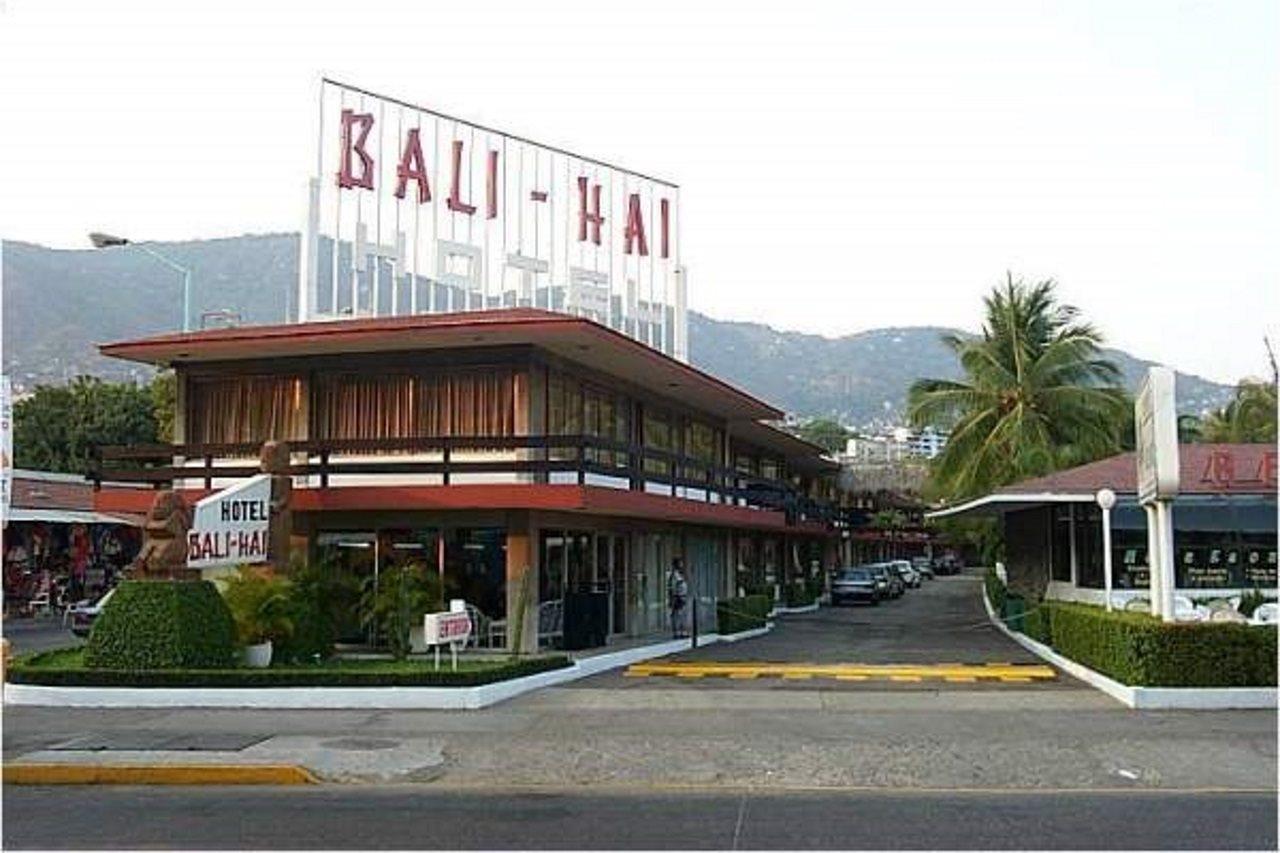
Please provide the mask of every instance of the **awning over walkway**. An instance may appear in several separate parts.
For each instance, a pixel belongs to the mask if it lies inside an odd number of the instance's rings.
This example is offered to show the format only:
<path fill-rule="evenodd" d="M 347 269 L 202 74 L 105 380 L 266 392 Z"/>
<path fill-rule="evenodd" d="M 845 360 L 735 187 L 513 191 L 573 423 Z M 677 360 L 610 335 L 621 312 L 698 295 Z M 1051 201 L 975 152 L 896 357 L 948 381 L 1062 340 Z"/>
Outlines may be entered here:
<path fill-rule="evenodd" d="M 40 508 L 25 508 L 13 507 L 9 510 L 7 522 L 11 523 L 18 522 L 34 522 L 72 524 L 116 524 L 138 527 L 143 524 L 139 518 L 122 515 L 114 515 L 93 511 Z"/>

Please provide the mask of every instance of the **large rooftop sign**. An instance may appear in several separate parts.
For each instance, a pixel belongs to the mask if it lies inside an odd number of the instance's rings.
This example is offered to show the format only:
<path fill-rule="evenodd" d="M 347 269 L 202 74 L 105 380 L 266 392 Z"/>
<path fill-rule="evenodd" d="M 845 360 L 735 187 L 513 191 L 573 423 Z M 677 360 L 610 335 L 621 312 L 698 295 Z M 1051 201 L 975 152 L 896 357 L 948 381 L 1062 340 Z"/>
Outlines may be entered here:
<path fill-rule="evenodd" d="M 671 183 L 327 79 L 321 86 L 316 172 L 310 187 L 309 213 L 302 248 L 299 321 L 462 311 L 524 306 L 586 316 L 686 361 L 686 288 L 679 257 L 678 187 Z"/>
<path fill-rule="evenodd" d="M 1158 500 L 1167 500 L 1175 497 L 1179 489 L 1180 468 L 1174 388 L 1175 376 L 1171 368 L 1151 367 L 1135 399 L 1135 428 L 1136 436 L 1137 488 L 1139 500 L 1143 504 Z"/>

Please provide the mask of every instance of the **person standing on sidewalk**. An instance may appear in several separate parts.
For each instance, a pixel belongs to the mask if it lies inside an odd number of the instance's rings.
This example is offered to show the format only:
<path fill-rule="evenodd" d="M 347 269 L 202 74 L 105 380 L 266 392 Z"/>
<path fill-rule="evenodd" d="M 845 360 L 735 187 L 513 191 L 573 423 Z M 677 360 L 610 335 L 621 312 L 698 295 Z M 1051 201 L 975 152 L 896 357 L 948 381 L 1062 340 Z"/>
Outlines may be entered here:
<path fill-rule="evenodd" d="M 685 578 L 682 558 L 674 557 L 672 563 L 671 568 L 667 577 L 667 592 L 673 637 L 678 639 L 686 636 L 686 617 L 685 612 L 688 595 L 688 586 Z"/>

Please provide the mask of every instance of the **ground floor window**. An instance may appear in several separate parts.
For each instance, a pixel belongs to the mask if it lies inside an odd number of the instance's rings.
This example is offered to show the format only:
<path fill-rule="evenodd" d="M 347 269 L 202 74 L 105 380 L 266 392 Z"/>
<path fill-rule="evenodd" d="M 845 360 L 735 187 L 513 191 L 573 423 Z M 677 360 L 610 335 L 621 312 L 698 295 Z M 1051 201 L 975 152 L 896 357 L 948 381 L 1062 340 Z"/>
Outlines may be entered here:
<path fill-rule="evenodd" d="M 476 608 L 489 620 L 500 621 L 506 618 L 506 529 L 502 527 L 429 528 L 383 528 L 376 530 L 326 531 L 318 533 L 315 540 L 316 558 L 332 572 L 339 640 L 345 642 L 370 642 L 373 638 L 365 620 L 361 602 L 371 588 L 376 588 L 380 575 L 397 566 L 414 565 L 435 576 L 441 591 L 440 606 L 445 607 L 450 600 L 459 599 Z"/>

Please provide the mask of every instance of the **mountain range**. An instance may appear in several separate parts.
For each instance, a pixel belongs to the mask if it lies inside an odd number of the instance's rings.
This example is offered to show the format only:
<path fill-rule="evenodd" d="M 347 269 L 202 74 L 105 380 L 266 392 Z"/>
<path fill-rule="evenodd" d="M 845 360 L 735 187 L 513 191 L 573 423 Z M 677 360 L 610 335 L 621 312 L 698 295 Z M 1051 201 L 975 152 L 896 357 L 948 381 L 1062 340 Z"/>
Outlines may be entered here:
<path fill-rule="evenodd" d="M 142 366 L 102 358 L 95 350 L 98 343 L 170 331 L 181 326 L 181 277 L 137 249 L 59 250 L 8 240 L 3 245 L 3 365 L 18 391 L 84 374 L 116 379 L 144 379 L 150 374 Z M 938 327 L 900 327 L 869 330 L 837 338 L 780 330 L 758 323 L 719 320 L 692 311 L 689 324 L 690 358 L 693 364 L 800 417 L 828 416 L 865 429 L 899 422 L 907 387 L 917 377 L 958 377 L 958 365 L 940 337 L 955 330 Z M 246 324 L 283 323 L 292 313 L 297 280 L 298 234 L 267 234 L 161 244 L 154 247 L 193 271 L 192 315 L 195 326 L 206 312 L 231 310 Z M 1177 386 L 1179 410 L 1197 413 L 1224 405 L 1233 392 L 1229 386 L 1179 372 Z M 1116 349 L 1106 350 L 1133 389 L 1151 363 Z"/>

